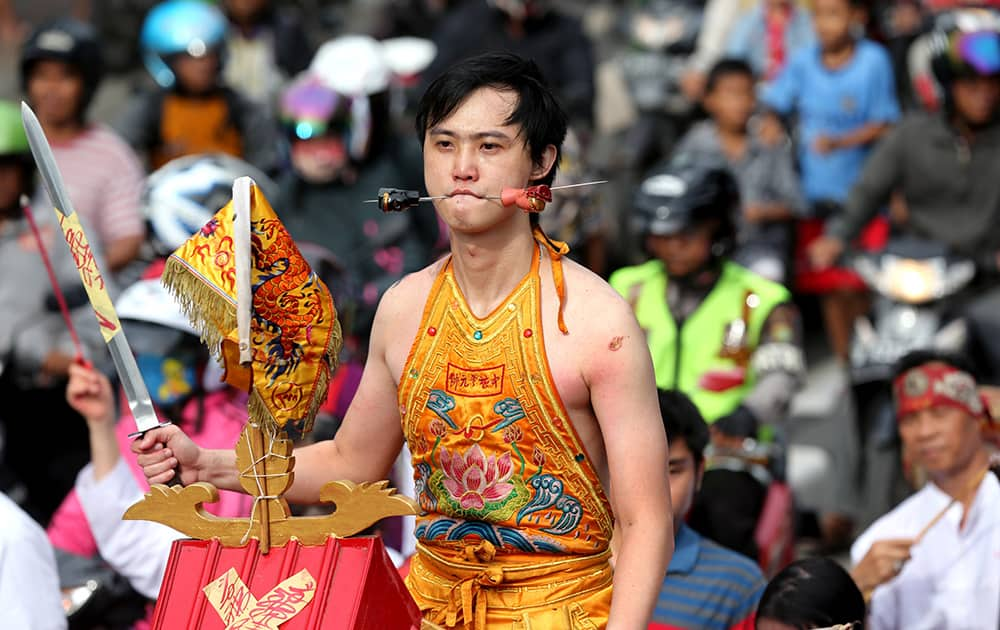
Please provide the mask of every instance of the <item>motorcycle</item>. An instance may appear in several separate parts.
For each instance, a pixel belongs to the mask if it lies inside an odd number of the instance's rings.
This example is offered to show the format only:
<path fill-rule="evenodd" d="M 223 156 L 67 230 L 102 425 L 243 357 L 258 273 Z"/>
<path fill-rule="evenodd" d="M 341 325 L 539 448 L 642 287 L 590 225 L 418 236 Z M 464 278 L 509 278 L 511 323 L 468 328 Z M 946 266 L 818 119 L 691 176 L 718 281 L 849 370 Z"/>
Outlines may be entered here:
<path fill-rule="evenodd" d="M 148 615 L 150 602 L 131 587 L 125 578 L 118 574 L 98 556 L 84 557 L 56 549 L 56 557 L 61 585 L 63 607 L 66 615 L 68 630 L 129 630 L 138 622 Z"/>
<path fill-rule="evenodd" d="M 629 133 L 629 142 L 624 143 L 631 153 L 624 158 L 627 166 L 643 170 L 661 157 L 668 154 L 671 146 L 681 135 L 694 106 L 683 93 L 680 86 L 687 58 L 694 52 L 703 19 L 704 3 L 699 0 L 650 0 L 628 12 L 625 22 L 626 36 L 631 45 L 620 57 L 620 65 L 630 97 L 639 117 Z"/>
<path fill-rule="evenodd" d="M 920 349 L 958 351 L 965 348 L 968 334 L 965 322 L 949 313 L 949 299 L 969 284 L 976 273 L 975 262 L 950 254 L 944 245 L 916 239 L 892 239 L 882 252 L 857 255 L 851 265 L 871 288 L 875 298 L 871 314 L 856 319 L 849 358 L 849 373 L 861 439 L 862 465 L 858 481 L 865 514 L 871 517 L 883 514 L 911 491 L 903 467 L 892 397 L 892 374 L 896 362 L 909 352 Z"/>

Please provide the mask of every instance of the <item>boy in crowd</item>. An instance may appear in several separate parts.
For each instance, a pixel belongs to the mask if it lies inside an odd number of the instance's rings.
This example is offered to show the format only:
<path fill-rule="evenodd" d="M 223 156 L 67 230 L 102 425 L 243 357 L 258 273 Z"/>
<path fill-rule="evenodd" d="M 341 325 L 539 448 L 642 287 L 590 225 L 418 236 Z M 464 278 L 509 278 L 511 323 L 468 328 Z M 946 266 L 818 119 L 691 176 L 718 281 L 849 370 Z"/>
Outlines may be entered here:
<path fill-rule="evenodd" d="M 814 5 L 814 24 L 818 42 L 799 51 L 777 78 L 764 89 L 762 99 L 764 106 L 780 116 L 796 115 L 802 185 L 814 219 L 804 227 L 798 239 L 802 248 L 821 233 L 824 219 L 838 214 L 873 145 L 899 116 L 890 59 L 882 47 L 854 34 L 866 19 L 862 0 L 817 0 Z M 823 314 L 830 343 L 836 356 L 846 360 L 851 329 L 854 319 L 868 310 L 864 282 L 848 270 L 826 271 L 815 274 L 800 274 L 797 279 L 800 290 L 821 293 Z M 880 247 L 885 239 L 884 222 L 880 242 L 876 234 L 869 234 L 867 246 Z M 767 126 L 773 130 L 778 120 L 770 115 Z"/>
<path fill-rule="evenodd" d="M 732 630 L 751 630 L 754 626 L 754 611 L 767 583 L 757 565 L 746 557 L 702 537 L 683 522 L 701 486 L 705 465 L 704 452 L 709 440 L 709 429 L 697 408 L 686 395 L 676 390 L 659 390 L 660 409 L 669 444 L 668 468 L 672 501 L 675 538 L 675 550 L 658 600 L 650 630 L 670 630 L 676 628 L 726 628 Z"/>
<path fill-rule="evenodd" d="M 675 151 L 675 158 L 701 164 L 726 164 L 735 175 L 740 189 L 741 210 L 736 219 L 738 248 L 733 259 L 763 276 L 778 283 L 785 283 L 792 242 L 792 219 L 805 213 L 805 206 L 790 146 L 787 142 L 763 143 L 750 123 L 756 106 L 754 73 L 746 62 L 735 59 L 726 59 L 717 63 L 709 73 L 703 103 L 711 118 L 695 125 L 682 140 Z"/>

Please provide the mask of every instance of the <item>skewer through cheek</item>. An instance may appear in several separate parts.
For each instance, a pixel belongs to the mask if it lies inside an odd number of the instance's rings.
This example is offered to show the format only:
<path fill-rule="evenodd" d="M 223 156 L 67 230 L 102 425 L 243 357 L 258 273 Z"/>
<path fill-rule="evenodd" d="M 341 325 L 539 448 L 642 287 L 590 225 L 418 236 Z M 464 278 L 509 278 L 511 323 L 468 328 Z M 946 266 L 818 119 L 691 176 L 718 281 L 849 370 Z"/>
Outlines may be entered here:
<path fill-rule="evenodd" d="M 552 188 L 546 185 L 538 185 L 525 188 L 504 188 L 499 196 L 485 196 L 484 199 L 499 200 L 505 206 L 516 206 L 528 213 L 538 213 L 543 211 L 547 203 L 553 200 L 552 190 L 606 183 L 607 180 L 596 181 L 560 186 Z M 428 196 L 420 196 L 419 191 L 393 188 L 379 188 L 376 199 L 364 201 L 367 203 L 378 203 L 379 209 L 385 212 L 400 212 L 416 206 L 420 203 L 449 197 L 452 195 Z"/>

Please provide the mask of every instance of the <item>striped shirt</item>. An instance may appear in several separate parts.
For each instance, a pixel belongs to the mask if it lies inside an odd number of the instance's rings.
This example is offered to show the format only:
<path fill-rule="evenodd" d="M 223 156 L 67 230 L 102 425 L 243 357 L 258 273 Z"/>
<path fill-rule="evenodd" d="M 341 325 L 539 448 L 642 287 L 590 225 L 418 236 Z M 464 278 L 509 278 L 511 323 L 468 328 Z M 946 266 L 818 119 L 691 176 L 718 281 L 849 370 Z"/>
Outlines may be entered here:
<path fill-rule="evenodd" d="M 109 244 L 124 238 L 144 234 L 145 226 L 140 204 L 144 183 L 144 173 L 138 158 L 130 147 L 112 131 L 104 126 L 92 125 L 77 137 L 67 142 L 52 142 L 53 153 L 74 208 L 93 230 L 102 248 L 106 251 Z M 34 204 L 38 207 L 52 206 L 49 202 Z M 40 190 L 41 200 L 47 199 L 47 194 Z"/>
<path fill-rule="evenodd" d="M 757 604 L 767 584 L 758 566 L 745 557 L 701 537 L 686 525 L 681 525 L 675 538 L 675 550 L 668 569 L 667 576 L 660 593 L 649 630 L 695 629 L 702 630 L 753 630 Z"/>

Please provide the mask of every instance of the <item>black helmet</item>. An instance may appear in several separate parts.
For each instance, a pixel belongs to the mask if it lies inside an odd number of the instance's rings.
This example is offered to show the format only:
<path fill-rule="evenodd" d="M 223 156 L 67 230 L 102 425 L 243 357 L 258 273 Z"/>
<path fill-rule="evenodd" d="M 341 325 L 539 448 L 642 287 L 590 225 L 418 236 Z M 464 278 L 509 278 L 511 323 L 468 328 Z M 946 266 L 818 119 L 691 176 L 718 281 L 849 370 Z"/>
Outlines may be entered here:
<path fill-rule="evenodd" d="M 982 76 L 1000 76 L 1000 14 L 990 9 L 963 9 L 946 13 L 939 17 L 929 41 L 931 71 L 945 92 L 956 78 Z"/>
<path fill-rule="evenodd" d="M 102 77 L 103 69 L 102 57 L 96 31 L 89 25 L 79 21 L 67 18 L 59 18 L 43 23 L 33 32 L 22 47 L 20 63 L 20 75 L 22 88 L 26 93 L 29 73 L 32 67 L 37 61 L 46 60 L 62 61 L 76 68 L 83 78 L 84 92 L 81 113 L 85 111 L 97 88 Z"/>
<path fill-rule="evenodd" d="M 682 158 L 650 171 L 639 186 L 634 200 L 633 227 L 639 235 L 669 236 L 711 221 L 718 223 L 714 238 L 713 253 L 718 256 L 727 253 L 735 242 L 734 214 L 739 206 L 739 195 L 738 184 L 728 168 L 720 163 L 701 163 L 686 160 Z"/>

